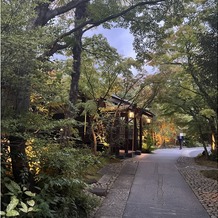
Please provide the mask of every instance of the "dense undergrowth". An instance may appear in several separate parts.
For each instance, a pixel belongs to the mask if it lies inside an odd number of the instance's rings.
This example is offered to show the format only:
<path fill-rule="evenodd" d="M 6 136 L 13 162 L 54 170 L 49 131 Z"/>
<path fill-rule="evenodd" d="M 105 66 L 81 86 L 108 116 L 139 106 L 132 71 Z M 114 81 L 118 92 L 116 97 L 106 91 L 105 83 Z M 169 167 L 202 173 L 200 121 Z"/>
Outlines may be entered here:
<path fill-rule="evenodd" d="M 90 167 L 94 173 L 94 169 L 101 167 L 101 163 L 98 157 L 94 156 L 89 149 L 64 148 L 60 149 L 58 144 L 51 144 L 35 152 L 31 151 L 32 158 L 29 158 L 29 164 L 33 180 L 29 184 L 29 182 L 21 184 L 15 182 L 11 171 L 10 170 L 10 160 L 2 164 L 2 175 L 1 186 L 2 190 L 1 213 L 2 217 L 88 217 L 88 215 L 94 207 L 96 207 L 98 203 L 97 199 L 93 195 L 89 195 L 85 190 L 87 186 L 85 176 L 89 171 Z"/>

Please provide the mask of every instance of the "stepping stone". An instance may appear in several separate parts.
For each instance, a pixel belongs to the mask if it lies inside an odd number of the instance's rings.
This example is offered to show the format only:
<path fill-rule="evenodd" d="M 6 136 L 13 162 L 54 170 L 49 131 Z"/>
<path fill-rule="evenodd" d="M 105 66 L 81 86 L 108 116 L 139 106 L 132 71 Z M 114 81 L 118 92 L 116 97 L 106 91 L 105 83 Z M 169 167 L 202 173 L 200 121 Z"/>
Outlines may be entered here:
<path fill-rule="evenodd" d="M 106 196 L 107 194 L 107 188 L 105 188 L 93 187 L 90 191 L 89 189 L 90 192 L 98 196 Z"/>

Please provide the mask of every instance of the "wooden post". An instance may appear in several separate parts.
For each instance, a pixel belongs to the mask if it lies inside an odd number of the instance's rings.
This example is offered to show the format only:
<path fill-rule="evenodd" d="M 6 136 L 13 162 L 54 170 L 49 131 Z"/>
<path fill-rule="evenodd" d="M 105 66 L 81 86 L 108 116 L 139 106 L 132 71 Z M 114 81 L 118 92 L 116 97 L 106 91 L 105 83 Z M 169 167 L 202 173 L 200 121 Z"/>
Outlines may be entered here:
<path fill-rule="evenodd" d="M 128 154 L 128 147 L 129 141 L 128 126 L 128 110 L 125 115 L 125 154 Z"/>
<path fill-rule="evenodd" d="M 139 126 L 139 150 L 143 151 L 142 150 L 142 137 L 143 133 L 142 120 L 142 115 L 140 115 Z"/>
<path fill-rule="evenodd" d="M 135 113 L 134 120 L 134 125 L 133 136 L 134 146 L 134 150 L 135 152 L 138 148 L 138 135 L 137 122 L 136 115 Z"/>

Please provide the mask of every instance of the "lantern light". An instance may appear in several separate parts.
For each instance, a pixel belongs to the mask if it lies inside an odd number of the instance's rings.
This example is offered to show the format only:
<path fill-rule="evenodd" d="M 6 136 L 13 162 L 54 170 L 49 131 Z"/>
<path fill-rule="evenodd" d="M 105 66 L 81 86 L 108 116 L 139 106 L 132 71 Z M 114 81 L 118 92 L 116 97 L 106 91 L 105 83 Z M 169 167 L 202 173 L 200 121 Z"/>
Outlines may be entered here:
<path fill-rule="evenodd" d="M 129 112 L 128 116 L 129 114 L 129 118 L 134 118 L 134 112 L 130 111 Z"/>
<path fill-rule="evenodd" d="M 147 118 L 146 121 L 147 124 L 150 124 L 151 123 L 151 119 L 149 118 Z"/>

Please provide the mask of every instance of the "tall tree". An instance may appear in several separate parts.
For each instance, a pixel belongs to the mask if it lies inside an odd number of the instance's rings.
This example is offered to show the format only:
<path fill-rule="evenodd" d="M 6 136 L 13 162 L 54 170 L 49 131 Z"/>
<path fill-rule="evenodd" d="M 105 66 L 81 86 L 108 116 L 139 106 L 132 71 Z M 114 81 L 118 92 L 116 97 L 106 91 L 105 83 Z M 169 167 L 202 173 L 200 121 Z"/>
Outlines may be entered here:
<path fill-rule="evenodd" d="M 82 37 L 84 33 L 89 30 L 102 24 L 104 27 L 109 28 L 120 25 L 126 28 L 130 25 L 130 20 L 134 20 L 136 22 L 142 18 L 137 14 L 145 13 L 147 17 L 154 20 L 160 18 L 160 14 L 166 11 L 172 10 L 171 6 L 176 2 L 166 1 L 162 0 L 152 1 L 129 1 L 94 1 L 83 0 L 79 1 L 72 1 L 57 8 L 57 1 L 51 1 L 54 7 L 51 11 L 49 3 L 44 3 L 37 7 L 38 15 L 37 19 L 35 21 L 35 25 L 44 25 L 52 19 L 58 15 L 68 12 L 73 9 L 75 11 L 67 17 L 72 17 L 74 22 L 67 31 L 61 33 L 51 45 L 45 55 L 51 55 L 61 49 L 67 48 L 68 46 L 72 46 L 72 52 L 74 60 L 72 74 L 72 78 L 70 94 L 70 101 L 74 103 L 76 102 L 78 95 L 78 84 L 80 76 L 81 53 L 82 51 Z M 72 40 L 68 40 L 71 36 Z M 160 12 L 158 14 L 157 10 Z"/>
<path fill-rule="evenodd" d="M 166 80 L 157 99 L 156 104 L 158 104 L 158 113 L 163 116 L 170 117 L 174 118 L 174 122 L 178 127 L 177 131 L 184 131 L 186 134 L 188 139 L 192 141 L 199 142 L 203 144 L 206 154 L 208 154 L 206 141 L 210 144 L 210 140 L 208 137 L 210 133 L 210 118 L 213 113 L 210 109 L 205 103 L 204 98 L 203 98 L 190 74 L 177 67 L 176 70 L 171 67 L 171 73 L 169 67 L 167 67 L 167 71 L 165 71 Z M 164 71 L 162 68 L 162 74 Z"/>
<path fill-rule="evenodd" d="M 43 48 L 44 52 L 33 56 L 32 60 L 36 59 L 37 56 L 39 60 L 46 59 L 59 51 L 71 47 L 74 60 L 71 76 L 72 78 L 70 94 L 70 100 L 75 104 L 78 94 L 78 84 L 80 76 L 80 70 L 82 46 L 82 37 L 85 32 L 97 26 L 102 25 L 107 28 L 111 28 L 117 26 L 127 27 L 131 25 L 134 25 L 139 21 L 143 20 L 148 23 L 152 20 L 158 22 L 165 17 L 160 14 L 171 13 L 176 1 L 155 0 L 147 1 L 110 1 L 98 0 L 92 1 L 88 0 L 70 1 L 59 1 L 53 0 L 43 1 L 22 1 L 17 8 L 22 7 L 20 11 L 24 11 L 23 8 L 32 8 L 25 14 L 30 14 L 35 16 L 25 20 L 23 24 L 28 30 L 33 30 L 39 27 L 43 27 L 44 32 L 42 34 L 48 36 L 48 31 L 50 36 L 46 43 L 47 44 L 36 43 L 37 49 L 30 49 L 35 52 L 39 48 Z M 2 12 L 4 14 L 10 11 L 9 16 L 12 15 L 9 19 L 5 19 L 6 23 L 3 27 L 4 31 L 7 25 L 10 25 L 10 20 L 15 20 L 13 11 L 18 3 L 19 2 L 15 0 L 13 1 L 3 1 Z M 23 89 L 23 94 L 19 95 L 26 99 L 25 102 L 20 104 L 26 112 L 28 105 L 29 87 L 26 82 L 26 89 Z M 16 111 L 16 104 L 14 108 L 16 113 L 20 113 L 20 109 Z M 140 25 L 135 28 L 142 29 Z M 16 21 L 20 19 L 20 17 L 16 17 Z M 154 28 L 158 28 L 157 24 Z M 25 7 L 28 3 L 28 7 Z"/>
<path fill-rule="evenodd" d="M 165 65 L 169 71 L 172 66 L 177 67 L 178 70 L 183 72 L 185 76 L 189 75 L 189 80 L 192 84 L 193 90 L 197 95 L 201 97 L 199 102 L 203 102 L 204 106 L 195 107 L 192 101 L 190 111 L 186 111 L 189 115 L 192 111 L 192 116 L 199 119 L 204 115 L 208 119 L 202 119 L 209 128 L 214 139 L 214 144 L 218 145 L 216 140 L 217 130 L 217 56 L 217 27 L 214 19 L 217 15 L 217 6 L 215 1 L 193 1 L 195 2 L 185 4 L 184 13 L 179 22 L 175 22 L 174 26 L 170 29 L 163 24 L 162 30 L 166 37 L 162 39 L 157 40 L 153 48 L 153 54 L 147 52 L 146 54 L 153 58 L 153 61 L 161 66 Z M 196 109 L 193 113 L 192 107 Z M 216 150 L 213 145 L 212 150 Z M 199 128 L 199 134 L 202 132 Z M 191 103 L 188 99 L 187 102 Z"/>
<path fill-rule="evenodd" d="M 123 17 L 131 11 L 133 11 L 142 6 L 158 4 L 161 0 L 160 1 L 136 2 L 138 3 L 128 5 L 121 1 L 112 1 L 108 2 L 100 1 L 94 1 L 88 5 L 86 2 L 80 4 L 76 7 L 75 16 L 75 27 L 74 40 L 75 40 L 72 51 L 74 59 L 72 77 L 71 87 L 70 94 L 70 101 L 74 103 L 77 101 L 78 93 L 78 86 L 80 75 L 81 54 L 82 52 L 82 37 L 83 33 L 92 28 L 101 25 L 109 27 L 109 28 L 114 25 L 110 21 L 116 22 L 116 19 Z M 99 7 L 101 10 L 96 11 Z M 134 15 L 136 13 L 136 12 L 132 14 Z M 71 32 L 74 30 L 70 31 Z"/>

